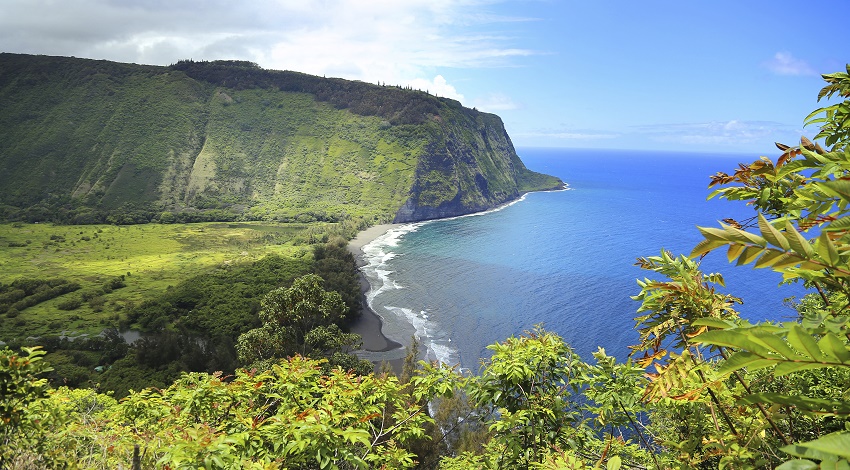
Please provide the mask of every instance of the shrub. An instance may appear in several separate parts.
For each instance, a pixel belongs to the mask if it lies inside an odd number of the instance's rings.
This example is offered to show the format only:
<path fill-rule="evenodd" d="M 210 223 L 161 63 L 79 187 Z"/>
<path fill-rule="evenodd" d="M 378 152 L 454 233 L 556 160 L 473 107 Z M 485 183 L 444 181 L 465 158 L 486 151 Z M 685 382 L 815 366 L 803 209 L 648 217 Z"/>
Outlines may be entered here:
<path fill-rule="evenodd" d="M 69 298 L 62 301 L 57 304 L 57 308 L 61 310 L 66 311 L 74 310 L 80 307 L 83 303 L 82 299 L 77 296 Z"/>

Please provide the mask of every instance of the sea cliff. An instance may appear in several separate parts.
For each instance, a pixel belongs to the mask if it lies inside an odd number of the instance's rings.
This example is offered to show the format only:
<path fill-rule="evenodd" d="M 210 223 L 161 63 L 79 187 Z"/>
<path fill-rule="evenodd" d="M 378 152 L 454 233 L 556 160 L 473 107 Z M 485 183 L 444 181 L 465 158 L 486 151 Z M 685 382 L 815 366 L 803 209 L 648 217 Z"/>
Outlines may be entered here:
<path fill-rule="evenodd" d="M 60 57 L 0 54 L 0 188 L 0 218 L 11 220 L 99 223 L 185 222 L 207 220 L 336 221 L 357 217 L 373 223 L 412 221 L 465 214 L 494 207 L 526 192 L 560 186 L 559 179 L 529 171 L 517 156 L 499 116 L 463 107 L 459 102 L 410 89 L 264 69 L 245 61 L 182 62 L 166 67 Z"/>

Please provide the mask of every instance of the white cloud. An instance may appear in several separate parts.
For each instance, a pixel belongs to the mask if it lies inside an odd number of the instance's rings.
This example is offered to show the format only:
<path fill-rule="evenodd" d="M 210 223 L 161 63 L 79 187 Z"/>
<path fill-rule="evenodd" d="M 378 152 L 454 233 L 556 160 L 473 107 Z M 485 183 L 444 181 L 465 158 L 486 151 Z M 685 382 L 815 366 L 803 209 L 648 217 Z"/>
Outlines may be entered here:
<path fill-rule="evenodd" d="M 441 75 L 437 75 L 433 80 L 421 79 L 413 79 L 406 84 L 413 88 L 428 92 L 433 95 L 443 97 L 454 99 L 462 102 L 464 98 L 460 93 L 458 93 L 455 87 L 447 83 L 446 79 Z"/>
<path fill-rule="evenodd" d="M 508 96 L 502 93 L 493 93 L 486 96 L 476 99 L 469 104 L 469 106 L 473 106 L 480 110 L 487 112 L 496 112 L 517 109 L 521 107 Z"/>
<path fill-rule="evenodd" d="M 567 130 L 549 131 L 523 132 L 516 133 L 516 137 L 531 137 L 548 139 L 569 140 L 580 140 L 584 141 L 593 140 L 605 140 L 618 138 L 622 136 L 621 134 L 601 131 Z"/>
<path fill-rule="evenodd" d="M 636 126 L 632 128 L 634 132 L 657 142 L 675 143 L 704 146 L 704 145 L 717 146 L 739 147 L 743 145 L 758 143 L 771 139 L 781 141 L 788 140 L 789 136 L 794 135 L 792 142 L 798 140 L 802 131 L 791 125 L 768 121 L 749 121 L 730 120 L 726 121 L 714 121 L 698 123 L 685 123 Z"/>
<path fill-rule="evenodd" d="M 515 58 L 530 55 L 533 51 L 514 47 L 514 39 L 494 32 L 497 24 L 528 20 L 524 18 L 501 17 L 488 13 L 488 5 L 500 0 L 255 0 L 248 2 L 234 2 L 227 0 L 133 0 L 77 0 L 73 2 L 46 0 L 4 0 L 0 23 L 0 51 L 73 56 L 164 65 L 188 58 L 197 60 L 236 59 L 255 61 L 265 68 L 296 70 L 312 74 L 402 85 L 425 79 L 431 82 L 435 92 L 449 97 L 461 96 L 452 86 L 433 79 L 437 67 L 485 67 L 510 65 Z"/>
<path fill-rule="evenodd" d="M 780 75 L 816 75 L 815 71 L 808 63 L 803 60 L 796 58 L 787 52 L 777 52 L 772 59 L 764 64 L 771 72 Z"/>

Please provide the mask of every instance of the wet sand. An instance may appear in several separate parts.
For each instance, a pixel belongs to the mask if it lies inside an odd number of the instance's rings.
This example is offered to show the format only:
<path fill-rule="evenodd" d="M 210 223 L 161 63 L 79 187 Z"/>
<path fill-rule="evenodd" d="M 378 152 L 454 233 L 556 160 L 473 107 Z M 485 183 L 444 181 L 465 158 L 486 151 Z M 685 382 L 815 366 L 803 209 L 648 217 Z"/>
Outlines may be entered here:
<path fill-rule="evenodd" d="M 351 325 L 350 331 L 361 335 L 363 342 L 362 350 L 373 352 L 382 352 L 402 348 L 403 345 L 386 337 L 382 332 L 382 319 L 369 306 L 366 299 L 366 294 L 369 290 L 370 286 L 364 274 L 360 271 L 361 299 L 363 309 L 361 317 Z M 363 247 L 393 228 L 399 226 L 392 224 L 384 224 L 371 227 L 359 233 L 348 245 L 348 250 L 354 255 L 358 267 L 365 266 Z"/>

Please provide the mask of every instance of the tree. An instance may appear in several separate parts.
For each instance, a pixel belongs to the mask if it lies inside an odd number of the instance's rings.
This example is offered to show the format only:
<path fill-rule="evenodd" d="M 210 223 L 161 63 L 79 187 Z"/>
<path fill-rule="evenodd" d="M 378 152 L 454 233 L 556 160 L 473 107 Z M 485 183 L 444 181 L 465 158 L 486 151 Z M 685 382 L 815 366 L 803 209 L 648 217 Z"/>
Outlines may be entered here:
<path fill-rule="evenodd" d="M 434 421 L 427 415 L 427 397 L 449 396 L 463 380 L 449 368 L 425 365 L 403 386 L 394 376 L 360 376 L 337 369 L 324 374 L 321 360 L 296 357 L 279 362 L 264 372 L 238 370 L 232 378 L 220 374 L 188 373 L 164 389 L 151 388 L 134 392 L 120 402 L 91 390 L 52 389 L 35 375 L 44 368 L 37 350 L 27 350 L 28 355 L 19 355 L 7 349 L 0 351 L 0 383 L 3 387 L 0 456 L 2 468 L 75 468 L 98 469 L 130 468 L 136 454 L 142 468 L 240 468 L 267 469 L 290 468 L 346 469 L 355 468 L 413 468 L 415 456 L 404 447 L 409 441 L 423 437 L 425 426 Z"/>
<path fill-rule="evenodd" d="M 268 367 L 274 360 L 299 354 L 304 356 L 329 359 L 328 367 L 341 364 L 364 374 L 373 369 L 369 361 L 358 361 L 346 353 L 360 347 L 360 335 L 342 332 L 337 323 L 343 320 L 348 309 L 338 292 L 328 292 L 322 289 L 322 280 L 318 275 L 309 274 L 295 280 L 290 288 L 278 288 L 270 292 L 263 298 L 259 315 L 264 325 L 240 335 L 237 344 L 237 354 L 241 363 L 262 369 Z"/>
<path fill-rule="evenodd" d="M 702 449 L 706 456 L 713 452 L 721 465 L 776 465 L 789 456 L 798 457 L 777 467 L 783 469 L 850 468 L 850 434 L 847 430 L 850 407 L 846 399 L 846 381 L 850 374 L 850 244 L 850 133 L 846 130 L 850 111 L 850 65 L 847 72 L 822 76 L 828 85 L 822 89 L 817 99 L 837 94 L 846 100 L 814 111 L 805 121 L 823 125 L 817 137 L 824 139 L 829 151 L 803 137 L 798 147 L 776 144 L 782 153 L 775 161 L 764 156 L 749 165 L 741 164 L 733 174 L 718 173 L 712 177 L 711 186 L 722 186 L 709 196 L 749 202 L 758 212 L 749 222 L 726 219 L 720 228 L 699 227 L 704 238 L 689 255 L 698 258 L 720 248 L 726 248 L 728 261 L 781 272 L 786 281 L 802 282 L 816 291 L 801 303 L 797 322 L 753 324 L 724 313 L 722 304 L 715 304 L 707 314 L 686 318 L 680 338 L 691 346 L 659 367 L 648 390 L 649 397 L 675 407 L 675 402 L 704 403 L 714 418 L 714 424 L 705 431 L 713 448 Z M 667 317 L 693 303 L 702 291 L 690 289 L 673 277 L 670 283 L 643 284 L 643 306 Z M 658 295 L 664 285 L 678 292 L 675 296 Z M 702 350 L 715 353 L 718 359 L 711 361 L 701 357 Z M 784 458 L 773 451 L 777 446 L 786 454 Z"/>
<path fill-rule="evenodd" d="M 39 423 L 52 417 L 39 413 L 35 405 L 46 396 L 49 388 L 47 379 L 40 376 L 52 369 L 42 359 L 46 352 L 38 348 L 24 348 L 21 355 L 5 347 L 0 353 L 0 468 L 10 468 L 21 459 L 24 449 L 36 449 L 41 456 L 48 450 L 43 441 L 43 429 Z M 45 459 L 38 459 L 43 466 Z"/>

